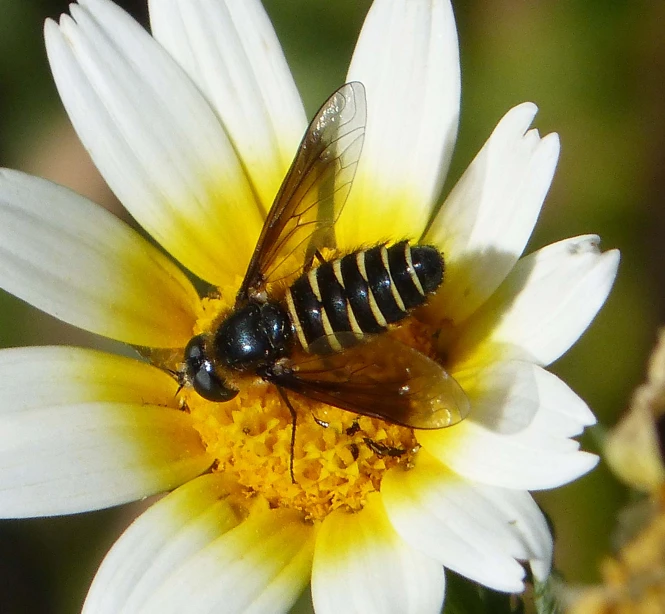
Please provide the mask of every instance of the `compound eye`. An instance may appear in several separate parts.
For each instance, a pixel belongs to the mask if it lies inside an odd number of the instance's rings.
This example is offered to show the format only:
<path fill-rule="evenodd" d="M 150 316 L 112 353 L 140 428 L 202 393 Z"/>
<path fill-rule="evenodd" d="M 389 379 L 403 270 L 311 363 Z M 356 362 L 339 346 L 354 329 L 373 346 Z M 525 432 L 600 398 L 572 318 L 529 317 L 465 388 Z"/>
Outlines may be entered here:
<path fill-rule="evenodd" d="M 201 336 L 197 336 L 190 341 L 185 350 L 185 360 L 187 377 L 196 392 L 208 401 L 219 402 L 229 401 L 238 394 L 238 390 L 228 387 L 223 379 L 216 373 L 214 365 L 207 355 L 205 349 L 205 339 Z"/>
<path fill-rule="evenodd" d="M 184 352 L 184 358 L 186 366 L 194 366 L 196 369 L 202 361 L 206 359 L 205 344 L 205 340 L 202 335 L 194 336 L 187 345 Z"/>
<path fill-rule="evenodd" d="M 225 381 L 216 374 L 210 363 L 207 360 L 194 375 L 192 382 L 193 387 L 198 394 L 209 401 L 218 402 L 222 402 L 231 400 L 238 394 L 238 390 L 227 387 Z"/>

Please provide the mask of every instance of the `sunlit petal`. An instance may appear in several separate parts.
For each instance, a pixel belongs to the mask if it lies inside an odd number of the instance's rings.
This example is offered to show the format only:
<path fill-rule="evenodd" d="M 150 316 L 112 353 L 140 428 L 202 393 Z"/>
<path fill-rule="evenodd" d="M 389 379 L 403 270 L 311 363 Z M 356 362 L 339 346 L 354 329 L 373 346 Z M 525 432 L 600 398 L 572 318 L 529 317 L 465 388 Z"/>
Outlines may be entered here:
<path fill-rule="evenodd" d="M 516 360 L 508 361 L 493 360 L 490 364 L 460 371 L 454 371 L 453 375 L 464 391 L 471 405 L 471 413 L 467 419 L 483 425 L 496 432 L 508 434 L 518 432 L 529 425 L 539 408 L 541 401 L 537 380 L 539 368 L 531 363 Z"/>
<path fill-rule="evenodd" d="M 169 51 L 201 89 L 223 123 L 262 203 L 264 210 L 268 210 L 287 171 L 307 125 L 304 109 L 278 40 L 266 13 L 258 0 L 226 0 L 212 3 L 202 0 L 191 1 L 184 4 L 175 0 L 151 0 L 149 4 L 153 36 Z"/>
<path fill-rule="evenodd" d="M 212 462 L 205 452 L 188 414 L 179 410 L 152 405 L 147 398 L 143 404 L 106 402 L 31 407 L 23 411 L 4 413 L 0 418 L 0 516 L 7 517 L 47 516 L 82 512 L 117 505 L 174 488 L 202 473 Z"/>
<path fill-rule="evenodd" d="M 595 455 L 579 451 L 579 444 L 570 438 L 579 435 L 585 427 L 594 423 L 595 419 L 584 402 L 557 377 L 541 368 L 534 366 L 532 373 L 536 384 L 539 406 L 531 422 L 523 429 L 512 434 L 500 433 L 493 429 L 490 414 L 482 422 L 468 419 L 453 427 L 436 431 L 418 431 L 418 440 L 426 450 L 456 472 L 470 480 L 492 485 L 523 490 L 536 490 L 556 487 L 578 478 L 593 468 L 599 460 Z M 495 411 L 503 411 L 499 402 Z"/>
<path fill-rule="evenodd" d="M 495 352 L 499 348 L 544 365 L 549 364 L 561 356 L 583 333 L 607 298 L 615 279 L 619 261 L 619 252 L 615 249 L 601 254 L 598 237 L 590 235 L 565 240 L 546 247 L 520 260 L 500 288 L 469 322 L 454 352 L 462 363 L 468 356 L 471 360 Z"/>
<path fill-rule="evenodd" d="M 197 556 L 214 541 L 239 524 L 241 517 L 233 504 L 233 496 L 238 490 L 221 474 L 210 474 L 192 480 L 155 504 L 131 525 L 107 555 L 90 589 L 83 611 L 85 613 L 104 614 L 145 612 L 145 604 L 160 587 L 171 582 L 183 563 Z"/>
<path fill-rule="evenodd" d="M 217 117 L 198 89 L 165 50 L 127 14 L 108 0 L 82 0 L 81 4 L 71 4 L 72 18 L 64 14 L 59 25 L 48 20 L 45 27 L 47 49 L 56 84 L 76 131 L 102 174 L 118 197 L 142 226 L 177 259 L 203 279 L 219 284 L 231 281 L 245 269 L 261 228 L 262 214 L 240 162 Z"/>
<path fill-rule="evenodd" d="M 337 228 L 339 244 L 344 248 L 354 248 L 360 245 L 400 238 L 419 239 L 430 216 L 447 170 L 456 136 L 459 116 L 460 76 L 458 44 L 454 18 L 449 0 L 376 0 L 369 11 L 353 56 L 347 79 L 361 81 L 366 87 L 368 110 L 367 129 L 361 159 L 352 191 Z"/>
<path fill-rule="evenodd" d="M 443 568 L 433 560 L 408 546 L 395 531 L 387 517 L 379 496 L 374 494 L 360 512 L 353 514 L 334 512 L 325 519 L 317 538 L 312 575 L 312 597 L 317 614 L 335 614 L 342 612 L 353 614 L 372 612 L 403 614 L 440 613 L 445 587 Z"/>
<path fill-rule="evenodd" d="M 63 187 L 16 171 L 0 170 L 0 285 L 6 290 L 59 319 L 84 329 L 122 341 L 139 345 L 158 347 L 176 347 L 184 345 L 191 336 L 198 296 L 190 282 L 171 261 L 139 235 L 104 209 Z"/>
<path fill-rule="evenodd" d="M 0 415 L 36 409 L 93 402 L 112 402 L 140 404 L 147 401 L 154 405 L 177 408 L 176 392 L 178 385 L 175 379 L 164 371 L 143 362 L 94 350 L 64 346 L 27 347 L 0 350 L 0 398 L 4 399 L 0 406 Z"/>
<path fill-rule="evenodd" d="M 311 569 L 314 527 L 303 522 L 301 516 L 293 510 L 281 509 L 270 510 L 260 506 L 236 527 L 225 533 L 181 562 L 169 579 L 149 596 L 140 612 L 162 614 L 190 612 L 215 614 L 221 610 L 229 614 L 261 613 L 276 614 L 288 612 L 308 582 Z"/>
<path fill-rule="evenodd" d="M 522 253 L 531 234 L 554 174 L 559 152 L 559 139 L 555 133 L 541 139 L 536 130 L 528 130 L 537 110 L 534 104 L 524 103 L 508 112 L 500 122 L 486 143 L 447 198 L 422 242 L 436 245 L 443 251 L 446 263 L 445 283 L 431 304 L 432 314 L 445 313 L 447 318 L 459 325 L 491 295 L 504 279 Z"/>
<path fill-rule="evenodd" d="M 412 471 L 395 470 L 388 473 L 381 484 L 388 515 L 401 536 L 412 545 L 449 568 L 475 581 L 500 591 L 514 592 L 523 591 L 524 570 L 518 561 L 538 561 L 539 571 L 546 575 L 551 563 L 552 541 L 544 516 L 529 494 L 524 491 L 502 489 L 469 482 L 451 472 L 427 454 L 423 452 Z"/>

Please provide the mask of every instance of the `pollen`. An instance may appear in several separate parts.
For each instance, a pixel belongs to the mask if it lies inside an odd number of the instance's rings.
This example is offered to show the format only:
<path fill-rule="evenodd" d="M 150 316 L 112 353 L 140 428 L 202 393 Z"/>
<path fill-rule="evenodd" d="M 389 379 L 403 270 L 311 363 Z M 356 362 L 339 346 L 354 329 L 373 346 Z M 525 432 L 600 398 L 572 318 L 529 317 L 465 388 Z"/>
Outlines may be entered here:
<path fill-rule="evenodd" d="M 393 467 L 408 469 L 413 466 L 419 447 L 412 429 L 343 410 L 285 391 L 297 415 L 295 441 L 292 447 L 293 426 L 291 413 L 275 386 L 249 374 L 237 378 L 238 395 L 227 403 L 208 402 L 190 388 L 183 388 L 179 394 L 182 409 L 191 414 L 194 426 L 214 461 L 212 471 L 223 472 L 236 480 L 248 499 L 259 496 L 267 500 L 271 507 L 298 509 L 311 521 L 320 520 L 336 509 L 352 512 L 362 509 L 369 494 L 380 490 L 382 477 Z M 432 357 L 434 341 L 431 331 L 414 318 L 409 318 L 404 325 L 384 334 L 393 334 L 405 343 Z M 231 308 L 228 302 L 216 297 L 203 300 L 201 317 L 195 333 L 211 330 L 219 319 Z"/>
<path fill-rule="evenodd" d="M 301 398 L 291 400 L 297 412 L 296 433 L 293 455 L 293 481 L 290 474 L 292 421 L 289 411 L 273 386 L 257 381 L 246 387 L 229 403 L 211 403 L 201 399 L 192 391 L 185 391 L 185 401 L 208 452 L 216 459 L 214 470 L 233 475 L 249 497 L 260 494 L 274 507 L 294 508 L 303 512 L 308 519 L 319 520 L 337 508 L 355 512 L 362 508 L 368 494 L 380 489 L 381 479 L 386 470 L 400 464 L 408 467 L 417 451 L 417 445 L 411 430 L 366 417 L 358 417 L 348 412 Z"/>

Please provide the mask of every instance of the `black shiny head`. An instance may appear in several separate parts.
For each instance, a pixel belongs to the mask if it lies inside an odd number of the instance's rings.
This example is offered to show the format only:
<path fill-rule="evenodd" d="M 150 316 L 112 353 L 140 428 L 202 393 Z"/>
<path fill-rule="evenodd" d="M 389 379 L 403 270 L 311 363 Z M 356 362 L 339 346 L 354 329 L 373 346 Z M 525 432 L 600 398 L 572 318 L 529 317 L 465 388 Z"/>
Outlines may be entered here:
<path fill-rule="evenodd" d="M 231 400 L 238 394 L 238 390 L 228 387 L 225 381 L 217 374 L 213 363 L 206 351 L 205 338 L 199 335 L 192 338 L 186 347 L 184 356 L 185 370 L 185 378 L 199 395 L 207 400 L 215 402 L 222 402 Z"/>

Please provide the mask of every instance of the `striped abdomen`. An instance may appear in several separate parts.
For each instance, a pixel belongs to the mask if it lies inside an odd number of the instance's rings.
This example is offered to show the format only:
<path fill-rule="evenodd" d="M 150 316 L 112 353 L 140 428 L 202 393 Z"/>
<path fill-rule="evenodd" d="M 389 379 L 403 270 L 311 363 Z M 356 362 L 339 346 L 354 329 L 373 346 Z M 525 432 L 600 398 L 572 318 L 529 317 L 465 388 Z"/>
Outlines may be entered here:
<path fill-rule="evenodd" d="M 285 299 L 290 319 L 302 347 L 307 351 L 315 340 L 325 337 L 332 341 L 329 348 L 326 344 L 316 346 L 315 351 L 340 350 L 341 346 L 334 337 L 334 333 L 350 332 L 361 338 L 363 334 L 375 334 L 385 331 L 389 324 L 398 322 L 408 315 L 409 311 L 425 302 L 428 294 L 437 290 L 443 281 L 444 264 L 442 255 L 436 248 L 428 246 L 411 246 L 405 240 L 388 248 L 382 245 L 354 252 L 343 257 L 323 264 L 298 278 L 286 292 Z"/>

